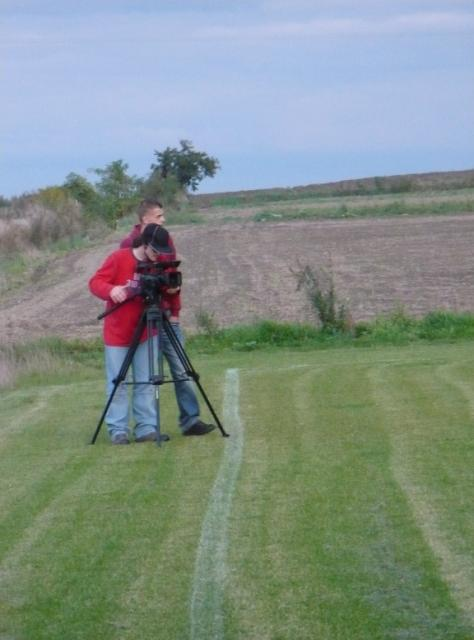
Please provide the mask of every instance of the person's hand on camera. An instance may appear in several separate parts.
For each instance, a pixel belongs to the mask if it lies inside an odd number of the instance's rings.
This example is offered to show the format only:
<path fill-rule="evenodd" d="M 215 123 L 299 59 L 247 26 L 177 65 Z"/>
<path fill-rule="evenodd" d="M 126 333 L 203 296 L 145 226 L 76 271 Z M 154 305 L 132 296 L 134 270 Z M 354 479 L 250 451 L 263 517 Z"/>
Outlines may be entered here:
<path fill-rule="evenodd" d="M 120 303 L 126 300 L 127 298 L 127 287 L 126 285 L 122 286 L 118 285 L 118 286 L 113 287 L 109 294 L 111 299 L 114 303 Z"/>

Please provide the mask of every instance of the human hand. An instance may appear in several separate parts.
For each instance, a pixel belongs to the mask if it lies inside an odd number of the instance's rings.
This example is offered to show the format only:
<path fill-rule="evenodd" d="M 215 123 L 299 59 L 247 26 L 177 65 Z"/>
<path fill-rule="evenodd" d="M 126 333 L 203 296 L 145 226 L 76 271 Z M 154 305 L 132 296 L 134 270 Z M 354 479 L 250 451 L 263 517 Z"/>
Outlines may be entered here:
<path fill-rule="evenodd" d="M 169 320 L 171 324 L 172 323 L 177 324 L 179 323 L 179 318 L 175 316 L 170 316 Z"/>
<path fill-rule="evenodd" d="M 113 287 L 109 295 L 111 299 L 114 303 L 120 303 L 126 300 L 127 298 L 127 287 L 126 285 L 122 286 L 118 285 L 114 287 Z"/>

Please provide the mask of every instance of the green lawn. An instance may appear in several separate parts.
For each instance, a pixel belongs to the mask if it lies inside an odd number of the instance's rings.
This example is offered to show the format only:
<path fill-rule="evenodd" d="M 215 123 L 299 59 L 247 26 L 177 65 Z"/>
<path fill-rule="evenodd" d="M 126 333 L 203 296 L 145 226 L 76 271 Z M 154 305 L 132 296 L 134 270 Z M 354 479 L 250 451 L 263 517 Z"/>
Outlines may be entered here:
<path fill-rule="evenodd" d="M 0 524 L 0 640 L 150 639 L 329 640 L 473 640 L 474 628 L 474 341 L 447 345 L 230 353 L 192 358 L 203 383 L 232 437 L 225 439 L 217 432 L 203 438 L 181 438 L 175 426 L 176 409 L 169 384 L 162 389 L 163 427 L 173 439 L 161 448 L 151 443 L 118 448 L 108 444 L 104 428 L 95 446 L 88 445 L 105 402 L 101 372 L 89 364 L 25 381 L 18 388 L 2 392 Z"/>

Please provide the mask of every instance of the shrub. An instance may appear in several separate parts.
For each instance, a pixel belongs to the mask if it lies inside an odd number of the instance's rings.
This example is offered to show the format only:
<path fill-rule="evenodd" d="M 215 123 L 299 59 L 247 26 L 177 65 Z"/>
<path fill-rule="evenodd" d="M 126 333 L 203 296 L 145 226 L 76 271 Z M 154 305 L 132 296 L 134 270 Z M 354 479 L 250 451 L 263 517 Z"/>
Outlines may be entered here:
<path fill-rule="evenodd" d="M 321 269 L 319 274 L 315 273 L 312 268 L 307 265 L 297 271 L 291 271 L 297 280 L 297 289 L 303 288 L 308 298 L 320 324 L 323 330 L 329 332 L 346 332 L 350 330 L 352 325 L 349 311 L 343 303 L 339 302 L 336 295 L 333 277 L 331 272 Z"/>
<path fill-rule="evenodd" d="M 62 238 L 73 238 L 84 230 L 84 221 L 80 204 L 73 200 L 60 186 L 41 190 L 37 194 L 14 199 L 9 207 L 5 208 L 0 223 L 0 250 L 7 255 L 32 248 L 40 249 Z"/>
<path fill-rule="evenodd" d="M 216 335 L 218 331 L 218 324 L 213 313 L 207 311 L 201 307 L 197 310 L 195 315 L 196 323 L 198 330 L 206 335 L 211 337 Z"/>
<path fill-rule="evenodd" d="M 417 320 L 409 316 L 403 308 L 404 307 L 400 307 L 387 316 L 379 317 L 372 322 L 357 323 L 354 328 L 354 334 L 356 338 L 375 343 L 386 343 L 393 344 L 404 343 L 417 338 Z"/>

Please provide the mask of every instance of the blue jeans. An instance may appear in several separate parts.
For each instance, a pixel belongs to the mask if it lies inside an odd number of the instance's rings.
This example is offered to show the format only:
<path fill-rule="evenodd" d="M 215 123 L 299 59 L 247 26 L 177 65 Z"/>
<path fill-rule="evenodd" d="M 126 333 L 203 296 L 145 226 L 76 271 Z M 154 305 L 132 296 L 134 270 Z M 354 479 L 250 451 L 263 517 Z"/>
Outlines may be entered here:
<path fill-rule="evenodd" d="M 183 366 L 165 332 L 160 335 L 159 345 L 168 364 L 174 384 L 176 399 L 179 411 L 179 425 L 182 432 L 187 431 L 199 418 L 199 405 L 192 381 L 188 380 Z M 160 416 L 158 396 L 159 392 L 159 386 L 150 384 L 133 384 L 132 389 L 132 407 L 135 424 L 134 437 L 141 437 L 155 430 L 160 424 Z M 129 400 L 128 386 L 122 383 L 118 386 L 113 400 L 106 415 L 106 421 L 109 434 L 112 439 L 117 433 L 129 433 Z M 114 386 L 113 380 L 117 378 L 129 347 L 115 347 L 105 345 L 105 358 L 107 385 L 107 395 L 110 396 Z M 148 351 L 147 341 L 139 344 L 134 355 L 131 365 L 134 383 L 141 382 L 148 382 L 149 378 Z M 172 323 L 172 327 L 180 344 L 184 345 L 184 338 L 179 324 Z"/>
<path fill-rule="evenodd" d="M 134 433 L 135 437 L 141 437 L 156 430 L 159 423 L 158 398 L 158 386 L 149 384 L 132 384 L 132 407 L 135 424 Z M 112 402 L 105 417 L 109 434 L 111 438 L 120 433 L 129 434 L 129 389 L 126 380 L 118 386 Z M 106 385 L 107 394 L 109 398 L 114 386 L 114 381 L 119 373 L 129 347 L 106 346 L 105 351 Z M 133 382 L 149 382 L 148 349 L 147 341 L 138 345 L 131 364 Z"/>
<path fill-rule="evenodd" d="M 176 399 L 179 411 L 179 425 L 182 432 L 187 431 L 199 418 L 200 410 L 193 383 L 189 379 L 183 380 L 187 376 L 184 368 L 166 334 L 163 332 L 161 343 L 163 354 L 168 364 L 172 378 L 175 382 L 174 384 Z M 180 344 L 184 347 L 184 337 L 179 323 L 172 323 L 171 326 Z"/>

